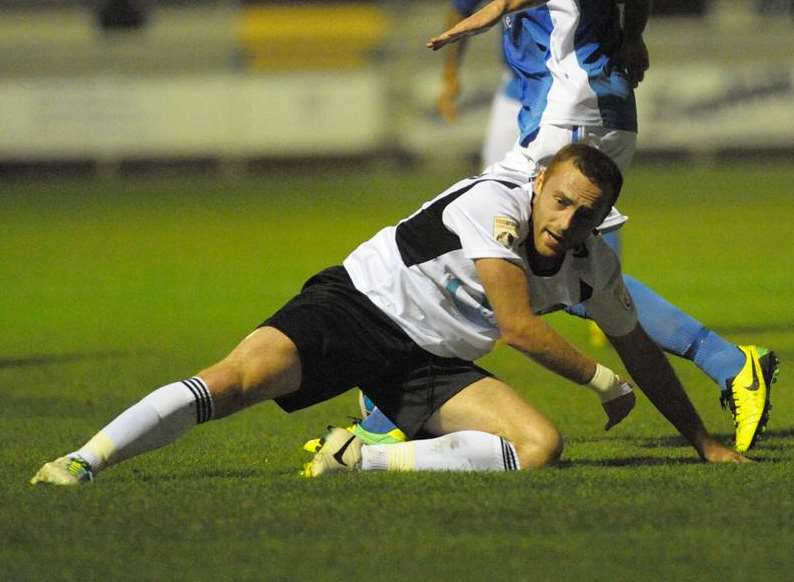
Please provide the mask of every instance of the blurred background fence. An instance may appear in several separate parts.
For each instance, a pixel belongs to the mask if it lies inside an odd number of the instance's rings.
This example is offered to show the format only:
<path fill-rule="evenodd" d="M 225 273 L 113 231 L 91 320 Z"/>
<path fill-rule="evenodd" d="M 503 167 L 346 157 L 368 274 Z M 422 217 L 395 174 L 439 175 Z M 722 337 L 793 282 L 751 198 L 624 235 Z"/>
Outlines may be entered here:
<path fill-rule="evenodd" d="M 307 159 L 393 159 L 441 163 L 460 158 L 477 159 L 492 95 L 502 75 L 498 30 L 473 39 L 465 60 L 460 121 L 446 124 L 435 113 L 434 104 L 440 85 L 442 55 L 423 48 L 427 38 L 443 30 L 449 3 L 443 0 L 321 2 L 135 1 L 0 0 L 0 173 L 35 167 L 111 173 L 123 168 L 168 163 L 211 167 L 231 173 L 247 170 L 260 161 Z M 794 0 L 657 0 L 646 35 L 653 66 L 638 92 L 641 158 L 792 158 L 794 148 Z"/>

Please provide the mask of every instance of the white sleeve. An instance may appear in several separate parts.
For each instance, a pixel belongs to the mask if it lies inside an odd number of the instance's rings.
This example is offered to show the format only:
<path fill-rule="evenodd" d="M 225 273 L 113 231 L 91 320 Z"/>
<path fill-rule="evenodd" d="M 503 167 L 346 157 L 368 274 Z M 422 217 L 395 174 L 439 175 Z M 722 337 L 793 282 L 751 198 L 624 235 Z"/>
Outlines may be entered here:
<path fill-rule="evenodd" d="M 593 296 L 588 300 L 584 304 L 589 314 L 607 335 L 615 337 L 625 336 L 636 327 L 638 320 L 635 306 L 630 294 L 624 285 L 622 272 L 616 259 L 613 270 L 604 287 L 594 292 Z"/>
<path fill-rule="evenodd" d="M 467 259 L 492 258 L 501 258 L 523 265 L 519 249 L 527 234 L 527 212 L 521 209 L 520 198 L 510 194 L 512 189 L 496 181 L 484 181 L 471 188 L 468 192 L 447 206 L 442 216 L 444 225 L 459 237 L 464 255 Z"/>

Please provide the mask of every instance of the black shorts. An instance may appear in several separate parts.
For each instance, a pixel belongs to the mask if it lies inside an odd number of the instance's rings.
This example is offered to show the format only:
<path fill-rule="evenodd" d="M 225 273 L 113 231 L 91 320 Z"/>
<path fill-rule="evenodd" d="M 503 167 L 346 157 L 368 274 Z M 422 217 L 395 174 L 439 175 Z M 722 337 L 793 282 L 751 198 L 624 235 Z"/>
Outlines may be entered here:
<path fill-rule="evenodd" d="M 326 269 L 308 280 L 300 293 L 259 326 L 272 326 L 290 338 L 297 347 L 302 365 L 302 381 L 299 390 L 275 400 L 285 411 L 291 412 L 327 400 L 358 385 L 394 423 L 410 438 L 414 437 L 428 419 L 439 407 L 465 387 L 492 374 L 468 361 L 436 356 L 419 347 L 405 332 L 354 286 L 344 266 L 337 266 Z"/>

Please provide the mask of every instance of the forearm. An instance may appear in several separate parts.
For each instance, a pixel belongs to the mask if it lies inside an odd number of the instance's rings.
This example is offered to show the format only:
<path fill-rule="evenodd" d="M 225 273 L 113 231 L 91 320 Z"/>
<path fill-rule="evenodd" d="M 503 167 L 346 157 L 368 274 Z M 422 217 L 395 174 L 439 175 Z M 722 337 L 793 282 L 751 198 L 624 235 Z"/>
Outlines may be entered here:
<path fill-rule="evenodd" d="M 506 343 L 551 371 L 579 384 L 586 384 L 593 378 L 596 368 L 596 362 L 581 352 L 561 336 L 543 320 L 534 315 L 532 320 L 525 325 L 503 330 L 503 338 Z"/>
<path fill-rule="evenodd" d="M 431 39 L 426 43 L 426 47 L 436 50 L 453 43 L 459 42 L 466 37 L 484 32 L 501 21 L 502 15 L 527 8 L 532 8 L 546 4 L 547 0 L 493 0 L 468 17 L 462 20 L 441 34 Z"/>
<path fill-rule="evenodd" d="M 532 311 L 526 273 L 520 266 L 504 259 L 485 258 L 475 260 L 476 267 L 495 315 L 502 338 L 506 343 L 550 370 L 578 384 L 586 384 L 592 379 L 596 369 L 596 363 L 579 351 Z"/>
<path fill-rule="evenodd" d="M 626 0 L 624 5 L 623 26 L 623 34 L 626 39 L 636 39 L 642 36 L 649 18 L 652 5 L 652 0 Z"/>
<path fill-rule="evenodd" d="M 660 412 L 695 448 L 703 458 L 704 448 L 710 438 L 703 424 L 671 366 L 660 349 L 647 335 L 639 325 L 635 331 L 622 338 L 610 338 L 627 369 L 637 385 Z"/>

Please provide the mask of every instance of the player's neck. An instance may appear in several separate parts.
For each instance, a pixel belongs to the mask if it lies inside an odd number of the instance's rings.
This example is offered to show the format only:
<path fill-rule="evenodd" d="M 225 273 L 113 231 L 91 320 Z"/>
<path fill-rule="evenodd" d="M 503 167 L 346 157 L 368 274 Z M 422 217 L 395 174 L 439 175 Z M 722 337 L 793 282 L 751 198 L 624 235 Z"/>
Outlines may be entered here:
<path fill-rule="evenodd" d="M 559 271 L 565 259 L 565 255 L 550 257 L 543 256 L 537 252 L 531 240 L 527 240 L 527 257 L 530 268 L 533 274 L 539 276 L 553 276 Z"/>

